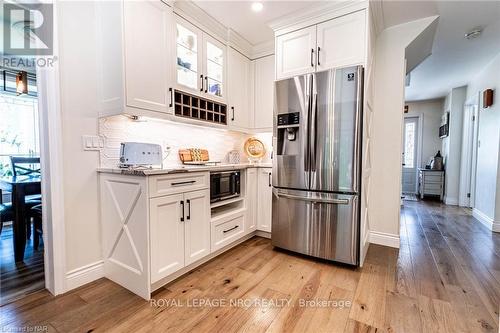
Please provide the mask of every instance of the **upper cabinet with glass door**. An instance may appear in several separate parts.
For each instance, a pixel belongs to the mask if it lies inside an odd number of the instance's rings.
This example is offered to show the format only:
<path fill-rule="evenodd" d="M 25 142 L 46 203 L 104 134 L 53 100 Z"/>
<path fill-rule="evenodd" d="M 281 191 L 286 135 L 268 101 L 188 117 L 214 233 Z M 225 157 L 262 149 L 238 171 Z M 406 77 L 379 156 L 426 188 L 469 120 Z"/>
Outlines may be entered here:
<path fill-rule="evenodd" d="M 202 53 L 199 47 L 202 37 L 202 33 L 195 26 L 184 20 L 178 17 L 176 19 L 176 77 L 178 89 L 187 90 L 193 93 L 199 93 L 202 88 L 202 82 L 203 77 L 202 72 Z"/>
<path fill-rule="evenodd" d="M 204 55 L 203 59 L 204 63 L 204 76 L 205 80 L 204 85 L 204 93 L 215 99 L 224 100 L 226 95 L 224 89 L 225 73 L 226 49 L 224 45 L 208 35 L 204 34 Z"/>
<path fill-rule="evenodd" d="M 177 89 L 223 102 L 226 97 L 225 90 L 226 46 L 221 43 L 182 18 L 176 17 L 176 32 L 177 36 L 176 51 L 176 73 Z"/>

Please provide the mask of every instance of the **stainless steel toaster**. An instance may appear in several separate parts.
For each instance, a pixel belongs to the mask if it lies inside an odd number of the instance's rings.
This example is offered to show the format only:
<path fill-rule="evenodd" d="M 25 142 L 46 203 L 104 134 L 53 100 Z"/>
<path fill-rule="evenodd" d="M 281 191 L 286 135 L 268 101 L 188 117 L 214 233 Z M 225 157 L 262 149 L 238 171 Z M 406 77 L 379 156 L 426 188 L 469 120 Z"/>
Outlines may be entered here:
<path fill-rule="evenodd" d="M 149 166 L 158 165 L 162 165 L 162 149 L 160 145 L 156 144 L 147 143 L 131 142 L 122 142 L 120 149 L 120 167 Z"/>

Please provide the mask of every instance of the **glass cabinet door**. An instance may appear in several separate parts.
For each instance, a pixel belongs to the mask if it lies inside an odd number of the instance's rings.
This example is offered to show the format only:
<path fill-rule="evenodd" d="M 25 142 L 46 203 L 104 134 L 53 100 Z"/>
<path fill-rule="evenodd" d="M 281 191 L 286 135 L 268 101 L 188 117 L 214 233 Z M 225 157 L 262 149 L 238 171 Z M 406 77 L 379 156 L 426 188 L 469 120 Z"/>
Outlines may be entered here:
<path fill-rule="evenodd" d="M 199 92 L 201 79 L 200 78 L 202 70 L 199 62 L 201 50 L 198 48 L 200 42 L 199 33 L 187 23 L 178 20 L 176 24 L 176 70 L 177 84 L 194 90 Z"/>
<path fill-rule="evenodd" d="M 205 67 L 205 93 L 213 97 L 221 99 L 225 97 L 224 83 L 225 79 L 225 58 L 226 54 L 224 45 L 209 36 L 204 35 L 205 45 L 205 53 L 204 57 Z"/>

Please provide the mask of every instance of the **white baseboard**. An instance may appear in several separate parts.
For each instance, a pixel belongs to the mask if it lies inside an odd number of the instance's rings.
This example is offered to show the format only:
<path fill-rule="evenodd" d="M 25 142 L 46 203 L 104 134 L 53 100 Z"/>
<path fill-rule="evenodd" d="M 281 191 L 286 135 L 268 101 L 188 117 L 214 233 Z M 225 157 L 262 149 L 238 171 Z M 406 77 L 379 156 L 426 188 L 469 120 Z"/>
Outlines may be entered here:
<path fill-rule="evenodd" d="M 444 203 L 447 205 L 451 205 L 458 206 L 459 202 L 458 198 L 454 197 L 445 197 L 444 199 Z"/>
<path fill-rule="evenodd" d="M 478 221 L 484 225 L 490 230 L 494 232 L 500 232 L 500 221 L 495 221 L 484 213 L 479 210 L 475 208 L 473 208 L 472 213 L 473 213 L 473 217 L 477 219 Z"/>
<path fill-rule="evenodd" d="M 269 232 L 264 231 L 260 230 L 256 230 L 255 233 L 256 236 L 259 236 L 265 238 L 271 239 L 271 233 Z"/>
<path fill-rule="evenodd" d="M 399 248 L 400 246 L 400 239 L 398 234 L 390 234 L 381 232 L 371 231 L 370 230 L 369 239 L 369 243 L 381 245 L 395 248 Z"/>
<path fill-rule="evenodd" d="M 98 261 L 96 262 L 76 269 L 66 273 L 66 292 L 96 280 L 104 276 L 103 261 Z"/>

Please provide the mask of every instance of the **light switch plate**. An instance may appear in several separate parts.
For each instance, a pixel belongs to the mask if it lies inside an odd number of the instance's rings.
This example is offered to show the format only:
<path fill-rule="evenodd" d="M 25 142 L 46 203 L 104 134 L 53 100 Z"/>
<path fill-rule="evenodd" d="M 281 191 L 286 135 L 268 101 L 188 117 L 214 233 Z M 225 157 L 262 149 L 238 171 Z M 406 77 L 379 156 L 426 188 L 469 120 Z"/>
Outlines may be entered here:
<path fill-rule="evenodd" d="M 98 151 L 102 148 L 104 147 L 104 141 L 102 137 L 93 135 L 83 135 L 82 138 L 82 142 L 83 150 L 86 151 Z"/>

